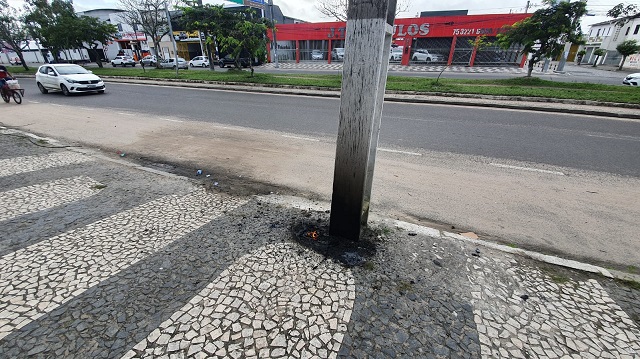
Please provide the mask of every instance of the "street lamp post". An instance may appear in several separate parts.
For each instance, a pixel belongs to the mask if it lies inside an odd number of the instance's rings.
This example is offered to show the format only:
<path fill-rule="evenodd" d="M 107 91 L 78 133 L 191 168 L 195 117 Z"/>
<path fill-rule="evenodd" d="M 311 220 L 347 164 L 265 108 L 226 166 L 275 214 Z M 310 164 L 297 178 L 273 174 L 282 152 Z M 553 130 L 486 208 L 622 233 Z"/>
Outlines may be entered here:
<path fill-rule="evenodd" d="M 273 0 L 269 0 L 270 12 L 270 16 L 273 28 L 272 29 L 273 43 L 272 47 L 273 46 L 275 62 L 275 68 L 279 68 L 278 60 L 277 47 L 276 32 L 274 19 L 273 10 Z"/>
<path fill-rule="evenodd" d="M 179 75 L 178 62 L 178 54 L 176 42 L 173 33 L 169 9 L 167 5 L 167 2 L 165 1 L 166 14 L 169 30 L 169 34 L 173 45 L 174 51 L 175 61 L 176 77 L 180 76 Z"/>

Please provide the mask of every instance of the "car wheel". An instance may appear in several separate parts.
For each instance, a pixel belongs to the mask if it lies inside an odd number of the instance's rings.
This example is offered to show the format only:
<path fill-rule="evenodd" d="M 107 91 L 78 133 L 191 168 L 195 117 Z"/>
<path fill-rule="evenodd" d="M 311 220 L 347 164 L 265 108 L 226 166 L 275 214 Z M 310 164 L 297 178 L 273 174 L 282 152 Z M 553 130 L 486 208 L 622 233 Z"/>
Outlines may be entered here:
<path fill-rule="evenodd" d="M 71 94 L 67 87 L 63 84 L 61 84 L 61 88 L 63 95 L 67 96 L 71 96 L 69 95 Z"/>
<path fill-rule="evenodd" d="M 116 67 L 116 64 L 115 63 L 111 63 L 113 67 Z"/>
<path fill-rule="evenodd" d="M 203 68 L 207 67 L 205 63 L 201 63 L 203 64 L 201 65 Z"/>
<path fill-rule="evenodd" d="M 189 65 L 190 67 L 194 67 L 193 63 L 190 63 Z"/>
<path fill-rule="evenodd" d="M 429 57 L 427 57 L 426 60 L 426 62 L 431 62 L 431 58 Z"/>
<path fill-rule="evenodd" d="M 37 85 L 39 89 L 42 94 L 47 94 L 48 92 L 48 91 L 42 84 L 38 82 Z"/>
<path fill-rule="evenodd" d="M 136 66 L 135 62 L 133 65 L 132 63 L 132 67 L 135 67 Z"/>
<path fill-rule="evenodd" d="M 418 61 L 418 59 L 415 55 L 412 59 L 412 61 Z"/>
<path fill-rule="evenodd" d="M 175 64 L 172 68 L 173 69 L 175 70 L 176 68 Z"/>

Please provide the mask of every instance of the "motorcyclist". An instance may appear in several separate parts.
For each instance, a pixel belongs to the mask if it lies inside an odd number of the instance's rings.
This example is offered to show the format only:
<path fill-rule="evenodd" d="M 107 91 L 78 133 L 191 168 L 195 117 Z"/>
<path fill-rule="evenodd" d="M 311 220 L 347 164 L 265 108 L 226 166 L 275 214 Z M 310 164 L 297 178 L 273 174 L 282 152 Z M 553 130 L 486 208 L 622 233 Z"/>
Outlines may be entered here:
<path fill-rule="evenodd" d="M 0 88 L 2 88 L 6 85 L 6 81 L 8 80 L 12 80 L 13 78 L 13 76 L 8 71 L 5 66 L 1 65 L 0 66 Z"/>
<path fill-rule="evenodd" d="M 7 80 L 13 80 L 13 77 L 6 67 L 0 65 L 0 91 L 4 92 L 7 91 Z"/>

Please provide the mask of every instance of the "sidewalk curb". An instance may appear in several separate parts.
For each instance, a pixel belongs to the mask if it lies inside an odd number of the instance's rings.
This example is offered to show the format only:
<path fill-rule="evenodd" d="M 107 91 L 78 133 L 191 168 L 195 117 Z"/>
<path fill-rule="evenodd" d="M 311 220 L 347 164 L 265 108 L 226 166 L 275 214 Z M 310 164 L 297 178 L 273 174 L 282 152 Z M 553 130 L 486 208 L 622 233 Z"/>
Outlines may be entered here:
<path fill-rule="evenodd" d="M 567 113 L 600 116 L 629 119 L 640 119 L 640 113 L 617 113 L 606 108 L 626 110 L 640 109 L 640 105 L 590 101 L 567 100 L 548 98 L 532 98 L 493 96 L 466 94 L 432 93 L 427 94 L 400 92 L 386 92 L 384 101 L 404 103 L 439 104 L 446 105 L 467 106 L 521 110 L 555 113 Z M 189 81 L 166 79 L 172 86 L 188 88 L 200 88 L 217 90 L 276 94 L 336 98 L 341 98 L 340 90 L 290 86 L 269 86 L 234 83 L 226 83 L 203 81 Z M 103 77 L 113 82 L 158 85 L 168 85 L 158 80 L 116 77 Z M 571 108 L 549 107 L 548 104 L 555 104 L 573 106 L 591 106 L 605 109 Z"/>
<path fill-rule="evenodd" d="M 370 222 L 376 222 L 439 239 L 454 239 L 493 249 L 503 252 L 521 256 L 541 262 L 585 272 L 594 273 L 609 278 L 614 278 L 619 280 L 640 282 L 640 275 L 633 274 L 615 270 L 610 270 L 598 266 L 527 250 L 507 246 L 496 243 L 474 239 L 450 232 L 398 220 L 394 220 L 378 214 L 372 213 L 370 217 Z M 254 197 L 264 202 L 276 205 L 285 205 L 293 208 L 323 212 L 331 209 L 330 203 L 312 200 L 300 197 L 279 195 L 255 195 Z M 189 182 L 194 181 L 190 178 L 147 167 L 125 160 L 109 157 L 94 149 L 80 148 L 67 148 L 68 150 L 110 162 L 158 175 L 176 179 L 182 179 Z M 47 137 L 43 137 L 24 131 L 0 126 L 0 130 L 10 134 L 18 134 L 38 140 L 44 140 L 57 145 L 65 145 L 58 140 Z"/>
<path fill-rule="evenodd" d="M 640 105 L 590 101 L 547 98 L 529 98 L 465 94 L 433 93 L 424 94 L 420 93 L 394 92 L 392 91 L 385 94 L 385 101 L 403 103 L 431 104 L 461 106 L 523 110 L 552 113 L 566 113 L 597 116 L 625 119 L 640 120 L 640 112 L 616 112 L 612 109 L 625 110 L 640 109 Z M 167 86 L 202 89 L 287 95 L 333 98 L 341 98 L 340 90 L 332 89 L 278 85 L 271 86 L 229 82 L 220 82 L 197 80 L 164 79 L 158 80 L 133 77 L 107 76 L 101 77 L 109 82 L 117 83 Z M 35 78 L 34 75 L 18 74 L 17 78 Z M 549 104 L 561 105 L 550 108 Z M 586 106 L 595 107 L 590 109 Z"/>
<path fill-rule="evenodd" d="M 394 220 L 377 214 L 370 214 L 370 222 L 375 222 L 428 236 L 439 239 L 453 239 L 493 249 L 501 252 L 508 253 L 524 257 L 540 262 L 554 265 L 585 272 L 594 273 L 609 278 L 627 281 L 633 281 L 640 282 L 640 275 L 631 274 L 615 270 L 611 270 L 601 267 L 589 264 L 536 252 L 507 246 L 492 242 L 489 242 L 470 238 L 454 233 L 398 220 Z M 261 201 L 273 204 L 288 206 L 299 209 L 318 211 L 325 211 L 330 210 L 330 204 L 326 202 L 314 201 L 298 197 L 278 195 L 270 195 L 266 196 L 257 196 Z"/>

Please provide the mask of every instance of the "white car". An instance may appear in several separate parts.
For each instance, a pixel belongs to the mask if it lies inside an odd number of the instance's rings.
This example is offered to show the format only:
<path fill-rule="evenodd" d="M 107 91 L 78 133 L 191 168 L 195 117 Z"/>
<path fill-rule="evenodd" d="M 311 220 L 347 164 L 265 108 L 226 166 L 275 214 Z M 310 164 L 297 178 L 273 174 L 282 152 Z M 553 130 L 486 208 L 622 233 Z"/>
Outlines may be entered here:
<path fill-rule="evenodd" d="M 640 86 L 640 73 L 634 73 L 627 76 L 623 79 L 623 84 L 627 85 L 636 86 Z"/>
<path fill-rule="evenodd" d="M 119 65 L 123 67 L 130 66 L 135 67 L 136 63 L 134 59 L 132 57 L 128 56 L 116 56 L 111 62 L 112 66 L 115 67 Z"/>
<path fill-rule="evenodd" d="M 39 89 L 42 94 L 46 94 L 50 91 L 60 91 L 66 96 L 75 93 L 96 92 L 101 93 L 105 93 L 105 84 L 100 78 L 84 68 L 78 65 L 72 64 L 47 64 L 39 67 L 36 73 L 36 82 Z"/>
<path fill-rule="evenodd" d="M 389 60 L 390 61 L 400 61 L 402 60 L 403 52 L 403 47 L 401 46 L 397 47 L 393 47 L 390 49 Z"/>
<path fill-rule="evenodd" d="M 425 49 L 416 49 L 411 59 L 416 62 L 440 62 L 444 60 L 444 59 L 441 55 L 432 53 Z"/>
<path fill-rule="evenodd" d="M 344 60 L 345 50 L 344 48 L 334 48 L 331 53 L 331 57 L 333 60 L 337 60 L 341 61 Z"/>
<path fill-rule="evenodd" d="M 176 67 L 176 59 L 174 58 L 167 58 L 169 59 L 165 59 L 160 62 L 160 67 L 163 68 L 170 68 L 175 69 Z M 189 69 L 188 64 L 184 58 L 178 58 L 177 63 L 178 68 L 187 69 Z"/>
<path fill-rule="evenodd" d="M 197 56 L 195 57 L 189 61 L 189 66 L 192 67 L 209 67 L 210 64 L 208 58 L 204 56 Z"/>

